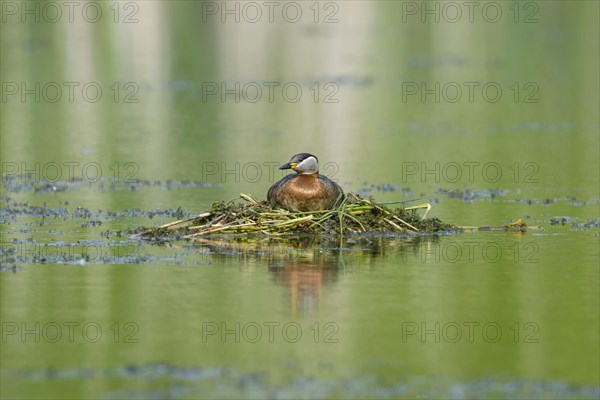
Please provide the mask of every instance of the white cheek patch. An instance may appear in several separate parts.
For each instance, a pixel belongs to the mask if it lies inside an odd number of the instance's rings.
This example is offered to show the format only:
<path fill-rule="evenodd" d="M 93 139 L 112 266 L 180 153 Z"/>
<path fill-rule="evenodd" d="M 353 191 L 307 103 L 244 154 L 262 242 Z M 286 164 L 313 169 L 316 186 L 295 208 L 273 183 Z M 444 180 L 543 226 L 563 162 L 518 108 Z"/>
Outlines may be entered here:
<path fill-rule="evenodd" d="M 299 163 L 296 167 L 296 169 L 308 174 L 314 173 L 318 171 L 318 163 L 316 158 L 311 156 Z"/>

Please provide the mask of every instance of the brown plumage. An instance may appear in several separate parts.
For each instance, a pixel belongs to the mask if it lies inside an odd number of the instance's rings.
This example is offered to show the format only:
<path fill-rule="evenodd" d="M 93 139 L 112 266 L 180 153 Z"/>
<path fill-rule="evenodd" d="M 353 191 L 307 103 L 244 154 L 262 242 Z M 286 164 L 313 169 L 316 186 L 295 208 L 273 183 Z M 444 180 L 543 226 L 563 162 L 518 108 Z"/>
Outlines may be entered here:
<path fill-rule="evenodd" d="M 340 186 L 326 177 L 318 173 L 318 161 L 316 157 L 308 153 L 301 153 L 292 157 L 290 162 L 280 167 L 280 169 L 293 169 L 297 174 L 290 174 L 274 184 L 268 191 L 267 198 L 270 203 L 273 207 L 280 207 L 292 211 L 311 211 L 328 209 L 334 206 L 338 198 L 343 192 Z"/>

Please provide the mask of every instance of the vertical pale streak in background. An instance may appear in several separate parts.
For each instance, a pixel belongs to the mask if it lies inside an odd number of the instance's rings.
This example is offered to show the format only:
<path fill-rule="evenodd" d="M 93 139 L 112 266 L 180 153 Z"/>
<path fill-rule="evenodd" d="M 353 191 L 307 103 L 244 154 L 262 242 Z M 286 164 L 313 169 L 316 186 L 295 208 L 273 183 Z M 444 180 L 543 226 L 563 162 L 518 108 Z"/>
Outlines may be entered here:
<path fill-rule="evenodd" d="M 140 87 L 136 97 L 140 103 L 119 103 L 115 106 L 121 108 L 125 114 L 124 120 L 133 119 L 126 124 L 127 129 L 133 128 L 134 132 L 119 130 L 115 138 L 114 133 L 108 133 L 116 146 L 136 146 L 138 141 L 130 139 L 135 136 L 141 139 L 139 150 L 125 150 L 134 156 L 130 159 L 114 159 L 122 165 L 126 162 L 134 162 L 142 168 L 146 166 L 155 166 L 154 160 L 161 159 L 165 150 L 169 148 L 169 141 L 173 139 L 168 122 L 169 115 L 172 105 L 171 97 L 166 87 L 170 78 L 171 70 L 171 54 L 169 45 L 170 19 L 167 1 L 150 1 L 139 3 L 140 11 L 136 16 L 139 22 L 131 24 L 111 24 L 114 28 L 111 32 L 111 46 L 115 70 L 114 76 L 118 77 L 121 85 L 125 82 L 133 82 Z M 166 191 L 159 191 L 150 196 L 138 196 L 136 200 L 141 209 L 151 209 L 157 207 L 169 207 L 170 192 Z M 143 304 L 150 305 L 154 309 L 160 308 L 160 298 L 143 291 L 130 298 L 126 309 L 135 309 Z M 137 287 L 148 287 L 152 285 L 151 278 L 148 274 L 135 273 L 136 285 L 131 287 L 132 292 Z M 151 179 L 154 170 L 139 170 L 138 176 L 144 179 Z M 105 302 L 114 308 L 107 311 L 107 315 L 117 312 L 114 300 Z M 119 157 L 120 151 L 110 152 L 114 157 Z M 157 329 L 157 327 L 145 324 L 145 329 Z M 121 95 L 121 102 L 125 93 L 131 93 L 125 90 Z"/>
<path fill-rule="evenodd" d="M 261 100 L 255 103 L 246 102 L 243 98 L 239 104 L 234 103 L 233 95 L 228 95 L 220 111 L 219 119 L 226 131 L 244 130 L 239 121 L 255 121 L 268 120 L 285 130 L 279 135 L 263 135 L 253 139 L 253 149 L 270 147 L 275 143 L 283 150 L 292 148 L 313 149 L 325 160 L 343 164 L 347 146 L 351 146 L 356 125 L 352 118 L 359 105 L 358 91 L 349 85 L 338 82 L 337 103 L 324 103 L 324 97 L 333 90 L 324 90 L 324 84 L 342 77 L 364 77 L 372 50 L 370 30 L 374 25 L 374 3 L 359 1 L 344 3 L 338 2 L 339 12 L 334 16 L 340 21 L 336 23 L 323 23 L 325 14 L 321 5 L 319 23 L 315 23 L 307 3 L 303 3 L 303 16 L 297 24 L 284 21 L 280 11 L 274 13 L 276 22 L 270 23 L 266 14 L 258 23 L 249 23 L 242 20 L 237 24 L 230 15 L 225 23 L 210 21 L 216 35 L 219 73 L 218 82 L 226 82 L 230 89 L 238 81 L 241 87 L 250 82 L 257 82 L 263 89 Z M 296 104 L 283 99 L 282 88 L 287 83 L 298 83 L 302 89 L 302 98 Z M 245 141 L 232 141 L 224 145 L 235 148 L 225 154 L 243 153 L 248 149 Z M 281 84 L 275 88 L 275 103 L 268 103 L 268 89 L 262 83 L 274 81 Z M 320 86 L 317 102 L 314 98 L 314 85 L 317 81 Z M 214 96 L 214 101 L 221 101 L 220 96 Z M 290 88 L 290 97 L 294 91 Z"/>
<path fill-rule="evenodd" d="M 61 158 L 68 159 L 70 154 L 77 158 L 82 157 L 82 150 L 91 150 L 90 161 L 96 162 L 100 161 L 99 156 L 104 144 L 109 138 L 102 120 L 104 117 L 102 111 L 103 103 L 112 97 L 108 89 L 109 84 L 101 80 L 103 67 L 96 58 L 95 35 L 99 34 L 99 27 L 82 19 L 77 19 L 74 23 L 65 24 L 62 33 L 64 60 L 63 81 L 77 82 L 76 93 L 82 94 L 72 103 L 65 103 L 65 111 L 68 115 L 64 122 L 65 126 L 64 132 L 54 132 L 55 136 L 65 135 L 69 138 L 64 145 L 70 150 L 61 152 Z M 111 302 L 107 297 L 107 291 L 85 291 L 81 295 L 83 301 L 80 307 L 85 309 L 88 304 L 99 304 L 98 310 L 108 315 Z M 80 354 L 86 363 L 105 362 L 109 356 L 100 346 L 89 346 Z M 83 97 L 84 92 L 83 86 L 91 82 L 95 83 L 102 88 L 102 94 L 99 102 L 88 102 Z M 95 196 L 92 206 L 104 209 L 110 206 L 110 196 Z M 83 274 L 81 284 L 86 286 L 98 284 L 98 277 L 91 274 Z M 105 163 L 98 162 L 106 179 L 108 171 Z M 93 87 L 89 92 L 90 97 L 97 95 Z"/>
<path fill-rule="evenodd" d="M 168 144 L 173 138 L 170 132 L 171 128 L 168 124 L 172 101 L 167 88 L 171 72 L 171 53 L 169 45 L 170 20 L 168 2 L 160 1 L 140 2 L 140 12 L 135 15 L 139 22 L 111 24 L 114 28 L 111 34 L 111 45 L 115 62 L 116 76 L 120 77 L 121 93 L 118 106 L 133 119 L 127 126 L 134 128 L 134 132 L 120 130 L 114 145 L 135 146 L 138 141 L 131 141 L 131 137 L 139 137 L 144 142 L 139 151 L 133 151 L 136 157 L 126 160 L 117 160 L 122 163 L 134 162 L 140 166 L 156 166 L 154 160 L 161 159 L 165 150 L 169 148 Z M 143 208 L 164 207 L 170 207 L 164 200 L 169 198 L 168 193 L 156 193 L 153 197 L 139 196 L 139 206 Z M 140 101 L 137 103 L 121 103 L 125 95 L 132 92 L 122 89 L 125 82 L 134 82 L 140 88 L 135 97 Z M 151 179 L 154 170 L 140 170 L 137 176 Z"/>
<path fill-rule="evenodd" d="M 376 26 L 374 9 L 376 3 L 365 1 L 356 1 L 343 5 L 339 2 L 341 11 L 340 23 L 327 25 L 332 30 L 329 41 L 320 41 L 317 53 L 320 57 L 314 60 L 314 64 L 322 66 L 325 70 L 323 75 L 332 77 L 336 75 L 355 77 L 361 79 L 368 74 L 369 66 L 372 56 L 372 35 L 371 30 Z M 349 164 L 346 156 L 358 136 L 365 133 L 355 129 L 361 124 L 352 117 L 360 118 L 358 111 L 362 108 L 365 100 L 360 98 L 363 91 L 350 85 L 340 85 L 336 97 L 340 102 L 331 104 L 323 103 L 326 92 L 321 82 L 321 91 L 315 117 L 318 126 L 316 130 L 323 139 L 324 146 L 328 149 L 331 159 L 339 165 Z M 349 176 L 344 173 L 344 169 L 340 167 L 340 177 Z"/>
<path fill-rule="evenodd" d="M 270 67 L 272 63 L 273 53 L 277 54 L 278 50 L 275 43 L 270 43 L 270 38 L 277 36 L 277 26 L 263 20 L 257 23 L 235 22 L 230 15 L 224 24 L 219 21 L 211 21 L 210 26 L 215 35 L 218 76 L 205 78 L 202 83 L 218 84 L 218 93 L 209 97 L 206 93 L 206 101 L 218 103 L 218 115 L 214 116 L 219 120 L 219 124 L 225 132 L 233 132 L 234 136 L 256 121 L 261 120 L 263 115 L 267 115 L 274 105 L 265 100 L 268 96 L 264 82 L 278 80 L 279 76 L 272 76 Z M 246 84 L 257 84 L 262 90 L 262 97 L 255 103 L 242 100 L 237 104 L 233 94 L 228 94 L 222 97 L 226 91 L 232 91 L 238 81 L 242 90 Z M 247 140 L 232 140 L 227 143 L 221 143 L 221 157 L 247 149 Z M 262 147 L 266 142 L 267 138 L 254 135 L 253 142 L 254 148 Z M 252 88 L 247 96 L 253 97 L 255 93 Z M 236 147 L 228 151 L 228 147 Z"/>
<path fill-rule="evenodd" d="M 427 87 L 419 89 L 417 106 L 426 114 L 433 113 L 445 123 L 453 123 L 462 117 L 467 120 L 476 116 L 472 114 L 459 116 L 455 113 L 462 108 L 451 104 L 447 104 L 442 97 L 439 103 L 435 101 L 435 95 L 427 94 L 424 100 L 421 96 L 423 92 L 434 91 L 435 84 L 439 82 L 439 90 L 437 94 L 442 95 L 440 92 L 447 82 L 457 82 L 462 89 L 461 80 L 480 80 L 485 81 L 485 77 L 481 76 L 476 79 L 466 78 L 470 71 L 461 64 L 460 58 L 464 54 L 472 53 L 480 57 L 482 44 L 478 35 L 472 34 L 474 29 L 470 23 L 442 23 L 430 23 L 422 24 L 423 28 L 428 29 L 430 40 L 428 54 L 437 54 L 437 58 L 430 58 L 430 66 L 427 78 L 423 79 Z M 438 244 L 430 243 L 425 243 L 420 246 L 420 252 L 417 263 L 425 264 L 425 259 L 434 265 L 439 265 L 443 261 L 444 251 Z M 439 310 L 444 315 L 451 316 L 454 311 L 455 305 L 447 301 L 448 294 L 443 290 L 434 290 L 429 295 L 428 302 L 431 309 Z M 434 287 L 443 288 L 448 280 L 452 278 L 445 274 L 424 273 L 414 275 L 416 287 Z M 428 148 L 428 159 L 436 162 L 443 158 L 446 149 L 433 143 Z M 434 351 L 422 351 L 423 362 L 433 365 L 439 362 L 439 354 Z M 425 318 L 420 318 L 426 323 L 425 329 L 435 329 L 435 322 L 439 322 L 442 327 L 446 321 L 429 321 Z M 481 58 L 469 61 L 480 63 Z M 480 117 L 485 118 L 485 113 L 477 113 Z M 419 315 L 413 315 L 414 320 L 419 320 Z M 418 299 L 420 294 L 415 293 L 413 298 Z M 427 338 L 432 341 L 432 334 Z M 453 350 L 460 350 L 454 345 Z M 453 92 L 447 95 L 452 97 Z M 420 79 L 415 80 L 420 83 Z"/>
<path fill-rule="evenodd" d="M 100 80 L 102 66 L 98 64 L 95 56 L 94 35 L 97 31 L 95 25 L 82 19 L 75 19 L 73 23 L 64 24 L 58 26 L 63 27 L 64 59 L 63 81 L 76 82 L 75 91 L 78 95 L 73 103 L 66 103 L 65 107 L 69 116 L 65 122 L 65 132 L 54 132 L 58 136 L 62 134 L 67 135 L 68 139 L 65 143 L 70 147 L 70 151 L 62 154 L 72 154 L 80 157 L 82 144 L 86 149 L 93 149 L 96 155 L 105 139 L 100 111 L 103 101 L 107 101 L 111 96 L 107 85 Z M 95 98 L 97 94 L 94 85 L 100 86 L 102 90 L 100 101 L 90 102 L 84 99 L 84 94 L 89 93 L 89 98 Z M 84 86 L 91 82 L 90 90 L 84 90 Z"/>

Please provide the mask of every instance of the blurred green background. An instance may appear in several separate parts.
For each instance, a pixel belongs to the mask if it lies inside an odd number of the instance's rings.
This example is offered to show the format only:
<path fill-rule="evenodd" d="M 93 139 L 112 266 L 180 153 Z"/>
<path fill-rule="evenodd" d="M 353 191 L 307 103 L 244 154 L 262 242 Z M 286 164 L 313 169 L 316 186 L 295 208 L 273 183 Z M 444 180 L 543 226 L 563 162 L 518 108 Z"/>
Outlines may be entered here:
<path fill-rule="evenodd" d="M 404 2 L 400 1 L 288 2 L 35 2 L 2 2 L 0 73 L 2 83 L 1 128 L 3 272 L 0 276 L 2 398 L 394 397 L 491 398 L 500 397 L 597 398 L 600 388 L 598 236 L 599 200 L 599 4 L 595 2 Z M 262 200 L 271 184 L 284 175 L 276 167 L 304 150 L 318 155 L 322 171 L 346 189 L 387 201 L 417 200 L 434 204 L 431 215 L 458 226 L 502 225 L 521 217 L 538 229 L 522 234 L 483 232 L 431 238 L 364 238 L 333 244 L 325 240 L 177 243 L 162 247 L 101 234 L 175 219 L 165 214 L 151 220 L 131 210 L 182 209 L 194 214 L 246 192 Z M 49 245 L 77 255 L 87 246 L 104 251 L 134 246 L 137 264 L 115 257 L 95 262 L 40 262 L 32 256 Z M 53 219 L 25 212 L 27 205 L 67 211 Z M 101 338 L 93 343 L 81 330 L 90 322 L 101 328 Z M 297 343 L 280 331 L 285 324 L 303 329 Z M 69 341 L 64 323 L 76 323 L 74 341 Z M 53 323 L 63 328 L 61 339 L 51 342 Z M 262 328 L 261 339 L 252 341 L 255 324 Z M 90 210 L 92 217 L 78 215 L 79 207 Z M 235 332 L 221 337 L 223 324 Z M 268 339 L 269 325 L 275 328 L 273 342 Z"/>

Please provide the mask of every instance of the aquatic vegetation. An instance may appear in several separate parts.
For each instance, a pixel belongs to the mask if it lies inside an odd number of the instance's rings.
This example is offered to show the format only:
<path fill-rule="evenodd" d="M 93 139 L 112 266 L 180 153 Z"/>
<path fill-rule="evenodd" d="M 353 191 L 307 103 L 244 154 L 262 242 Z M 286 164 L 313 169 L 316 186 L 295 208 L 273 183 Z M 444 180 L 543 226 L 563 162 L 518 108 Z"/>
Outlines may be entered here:
<path fill-rule="evenodd" d="M 139 236 L 150 238 L 176 236 L 185 239 L 194 239 L 209 235 L 249 233 L 270 235 L 303 234 L 354 235 L 382 232 L 390 232 L 410 234 L 436 233 L 450 230 L 454 227 L 435 218 L 425 218 L 431 207 L 428 203 L 413 207 L 389 209 L 385 204 L 376 203 L 373 199 L 366 199 L 352 193 L 341 196 L 333 209 L 305 212 L 292 212 L 272 207 L 265 201 L 260 202 L 248 195 L 240 194 L 242 202 L 216 203 L 212 205 L 211 209 L 195 217 L 180 220 L 150 229 L 141 228 L 135 231 Z M 425 210 L 422 216 L 416 211 Z"/>

